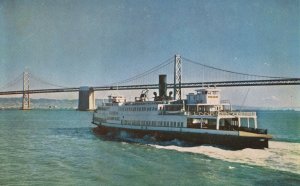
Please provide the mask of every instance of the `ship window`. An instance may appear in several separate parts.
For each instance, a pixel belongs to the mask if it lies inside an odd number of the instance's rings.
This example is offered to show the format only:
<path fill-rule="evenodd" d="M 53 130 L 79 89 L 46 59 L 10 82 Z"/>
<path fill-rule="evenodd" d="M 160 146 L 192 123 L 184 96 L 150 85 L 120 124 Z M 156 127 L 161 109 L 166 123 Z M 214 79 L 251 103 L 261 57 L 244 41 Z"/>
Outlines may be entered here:
<path fill-rule="evenodd" d="M 152 126 L 155 126 L 155 121 L 152 121 Z"/>

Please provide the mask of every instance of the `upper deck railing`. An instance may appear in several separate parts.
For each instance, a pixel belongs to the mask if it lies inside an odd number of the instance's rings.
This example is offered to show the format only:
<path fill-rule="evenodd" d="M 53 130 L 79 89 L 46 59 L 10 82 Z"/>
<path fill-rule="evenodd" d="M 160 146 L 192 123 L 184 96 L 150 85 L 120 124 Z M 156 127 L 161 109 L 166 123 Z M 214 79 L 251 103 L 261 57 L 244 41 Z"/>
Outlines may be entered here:
<path fill-rule="evenodd" d="M 218 112 L 218 114 L 219 116 L 226 115 L 241 116 L 256 116 L 256 112 L 245 112 L 235 111 L 232 111 L 228 112 Z"/>
<path fill-rule="evenodd" d="M 172 115 L 176 114 L 181 115 L 191 115 L 195 116 L 199 115 L 204 116 L 215 116 L 213 117 L 222 116 L 229 116 L 246 117 L 256 117 L 256 112 L 249 112 L 231 111 L 221 111 L 205 112 L 195 112 L 179 111 L 173 111 L 163 110 L 159 110 L 159 114 L 162 115 Z"/>

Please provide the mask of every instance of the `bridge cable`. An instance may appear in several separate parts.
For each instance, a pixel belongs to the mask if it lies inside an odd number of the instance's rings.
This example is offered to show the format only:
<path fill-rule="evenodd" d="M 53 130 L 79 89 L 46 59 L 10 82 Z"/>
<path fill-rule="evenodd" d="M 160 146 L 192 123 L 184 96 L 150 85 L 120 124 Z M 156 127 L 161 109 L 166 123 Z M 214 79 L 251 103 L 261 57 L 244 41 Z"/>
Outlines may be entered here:
<path fill-rule="evenodd" d="M 138 79 L 146 76 L 156 71 L 157 71 L 170 64 L 173 62 L 173 57 L 171 57 L 160 64 L 142 73 L 127 79 L 117 82 L 111 84 L 113 85 L 118 84 L 122 84 Z"/>
<path fill-rule="evenodd" d="M 16 78 L 0 87 L 0 90 L 2 90 L 6 88 L 11 87 L 15 85 L 19 82 L 20 82 L 20 79 L 22 82 L 23 77 L 23 73 L 22 73 L 20 74 L 16 77 Z"/>
<path fill-rule="evenodd" d="M 280 79 L 285 78 L 283 79 L 289 78 L 291 77 L 281 77 L 271 76 L 267 76 L 252 74 L 243 73 L 227 70 L 222 69 L 207 65 L 191 60 L 183 57 L 181 58 L 188 62 L 198 65 L 212 69 L 221 71 L 233 74 L 245 75 L 247 76 L 260 77 L 267 78 Z"/>
<path fill-rule="evenodd" d="M 68 88 L 65 86 L 63 86 L 51 83 L 47 81 L 42 79 L 43 78 L 38 77 L 31 73 L 30 73 L 32 78 L 44 84 L 56 87 L 63 88 Z"/>

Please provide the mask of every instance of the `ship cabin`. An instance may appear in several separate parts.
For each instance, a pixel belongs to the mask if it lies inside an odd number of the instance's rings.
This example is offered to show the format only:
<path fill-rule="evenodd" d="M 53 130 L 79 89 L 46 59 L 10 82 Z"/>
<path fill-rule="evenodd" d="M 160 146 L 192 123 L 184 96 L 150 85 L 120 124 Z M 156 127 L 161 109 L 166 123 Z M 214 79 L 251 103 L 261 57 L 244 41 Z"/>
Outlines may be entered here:
<path fill-rule="evenodd" d="M 154 116 L 158 114 L 157 119 L 163 117 L 162 115 L 170 115 L 169 119 L 173 121 L 175 117 L 182 116 L 186 118 L 185 122 L 183 122 L 182 127 L 188 128 L 199 129 L 221 130 L 232 131 L 245 131 L 265 134 L 268 131 L 257 129 L 257 119 L 256 112 L 250 112 L 232 111 L 231 105 L 228 100 L 221 100 L 220 90 L 215 88 L 204 88 L 196 90 L 196 93 L 189 93 L 184 100 L 173 100 L 151 101 L 147 101 L 147 95 L 142 93 L 140 97 L 136 97 L 134 102 L 127 102 L 124 96 L 109 96 L 106 104 L 97 110 L 108 110 L 110 106 L 116 106 L 114 113 L 123 113 L 131 115 L 131 113 L 137 112 L 142 115 L 145 114 Z"/>
<path fill-rule="evenodd" d="M 257 126 L 257 117 L 255 112 L 250 112 L 232 111 L 231 105 L 229 100 L 221 100 L 220 90 L 215 88 L 204 88 L 196 90 L 196 93 L 190 93 L 187 95 L 185 100 L 180 100 L 174 101 L 169 104 L 164 105 L 164 107 L 159 109 L 161 114 L 182 114 L 187 116 L 187 128 L 204 129 L 227 130 L 231 131 L 235 130 L 239 130 L 253 132 L 258 131 Z M 267 131 L 259 132 L 260 133 L 264 133 Z"/>
<path fill-rule="evenodd" d="M 232 111 L 231 105 L 228 100 L 221 100 L 220 94 L 220 90 L 215 88 L 204 88 L 196 90 L 196 94 L 191 93 L 187 95 L 186 104 L 185 108 L 188 113 L 187 127 L 190 128 L 217 129 L 215 130 L 236 130 L 253 131 L 257 129 L 257 117 L 255 112 L 246 112 Z"/>

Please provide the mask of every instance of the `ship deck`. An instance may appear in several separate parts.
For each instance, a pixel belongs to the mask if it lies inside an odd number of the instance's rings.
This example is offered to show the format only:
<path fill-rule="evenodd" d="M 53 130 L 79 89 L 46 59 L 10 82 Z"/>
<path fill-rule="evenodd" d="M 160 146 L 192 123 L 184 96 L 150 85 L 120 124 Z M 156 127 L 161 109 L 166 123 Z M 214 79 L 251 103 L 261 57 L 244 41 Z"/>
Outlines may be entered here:
<path fill-rule="evenodd" d="M 272 139 L 272 136 L 268 134 L 260 134 L 248 132 L 243 131 L 239 131 L 239 136 L 244 137 L 259 137 L 263 138 Z"/>

